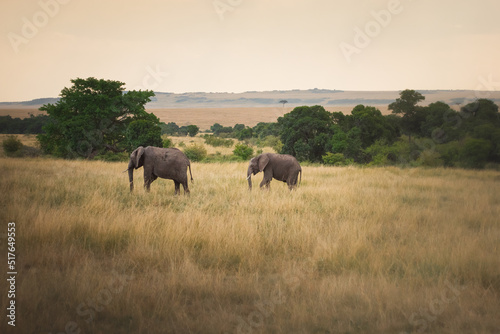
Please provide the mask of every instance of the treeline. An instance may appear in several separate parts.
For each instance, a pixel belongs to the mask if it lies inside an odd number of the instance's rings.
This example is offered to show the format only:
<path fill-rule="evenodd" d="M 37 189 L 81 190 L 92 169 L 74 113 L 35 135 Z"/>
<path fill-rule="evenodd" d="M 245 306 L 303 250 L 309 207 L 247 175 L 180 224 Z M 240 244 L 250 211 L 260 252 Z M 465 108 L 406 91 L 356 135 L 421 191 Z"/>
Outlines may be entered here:
<path fill-rule="evenodd" d="M 165 134 L 171 136 L 189 136 L 193 137 L 197 135 L 199 131 L 199 127 L 195 125 L 179 126 L 174 122 L 164 123 L 166 122 L 160 122 L 161 134 Z"/>
<path fill-rule="evenodd" d="M 262 122 L 253 127 L 246 126 L 243 124 L 236 124 L 233 126 L 224 126 L 218 123 L 214 123 L 206 132 L 221 138 L 232 138 L 240 140 L 249 139 L 253 137 L 257 138 L 263 136 L 272 135 L 279 136 L 279 128 L 277 123 L 266 123 Z M 194 137 L 200 132 L 199 127 L 195 125 L 180 126 L 173 122 L 166 123 L 160 122 L 161 133 L 171 136 L 189 136 Z"/>
<path fill-rule="evenodd" d="M 338 112 L 329 112 L 319 105 L 298 107 L 272 123 L 260 123 L 253 127 L 237 124 L 231 127 L 216 123 L 211 126 L 210 133 L 203 136 L 207 145 L 231 147 L 234 143 L 233 139 L 246 142 L 246 146 L 271 146 L 276 152 L 294 155 L 298 160 L 333 165 L 345 165 L 354 164 L 374 166 L 386 165 L 435 166 L 474 168 L 500 168 L 500 119 L 499 108 L 492 100 L 478 99 L 456 110 L 441 101 L 425 106 L 418 106 L 426 97 L 413 90 L 404 90 L 396 100 L 389 105 L 390 115 L 384 115 L 374 106 L 357 105 L 348 115 Z M 154 115 L 146 112 L 145 105 L 155 93 L 151 91 L 138 92 L 134 91 L 124 92 L 124 82 L 89 78 L 72 80 L 73 86 L 62 90 L 60 99 L 57 103 L 44 105 L 40 110 L 48 113 L 23 119 L 0 116 L 0 133 L 22 134 L 36 133 L 43 153 L 59 157 L 70 158 L 126 157 L 127 153 L 139 146 L 170 146 L 169 140 L 162 139 L 162 133 L 171 136 L 195 136 L 200 132 L 197 125 L 179 126 L 173 122 L 163 123 Z M 251 151 L 240 145 L 238 149 L 246 155 Z"/>
<path fill-rule="evenodd" d="M 413 90 L 405 90 L 400 93 L 400 98 L 389 105 L 390 115 L 384 115 L 375 107 L 360 105 L 353 108 L 349 116 L 339 112 L 328 112 L 321 106 L 304 106 L 296 108 L 273 123 L 260 123 L 253 127 L 237 124 L 232 128 L 215 123 L 211 128 L 213 135 L 205 136 L 206 144 L 215 145 L 231 144 L 223 138 L 234 138 L 258 146 L 271 146 L 278 152 L 295 156 L 301 161 L 316 162 L 339 166 L 353 164 L 374 166 L 389 165 L 478 168 L 500 168 L 500 116 L 498 107 L 493 101 L 486 99 L 478 99 L 464 106 L 458 112 L 442 101 L 425 106 L 417 106 L 426 97 Z"/>
<path fill-rule="evenodd" d="M 49 116 L 47 115 L 40 114 L 36 116 L 32 114 L 29 115 L 31 116 L 23 119 L 19 118 L 13 118 L 9 115 L 5 116 L 0 116 L 0 133 L 5 134 L 39 134 L 43 132 L 42 128 L 49 122 Z"/>
<path fill-rule="evenodd" d="M 436 102 L 424 107 L 416 104 L 426 98 L 419 93 L 412 90 L 404 90 L 395 102 L 390 104 L 391 115 L 382 115 L 377 108 L 361 105 L 356 106 L 348 116 L 338 112 L 330 113 L 320 106 L 294 108 L 292 112 L 279 118 L 280 136 L 283 146 L 281 152 L 294 155 L 299 159 L 335 165 L 357 164 L 370 165 L 386 165 L 437 166 L 472 168 L 498 167 L 500 163 L 500 116 L 497 105 L 493 101 L 486 99 L 478 99 L 456 111 L 444 102 Z"/>

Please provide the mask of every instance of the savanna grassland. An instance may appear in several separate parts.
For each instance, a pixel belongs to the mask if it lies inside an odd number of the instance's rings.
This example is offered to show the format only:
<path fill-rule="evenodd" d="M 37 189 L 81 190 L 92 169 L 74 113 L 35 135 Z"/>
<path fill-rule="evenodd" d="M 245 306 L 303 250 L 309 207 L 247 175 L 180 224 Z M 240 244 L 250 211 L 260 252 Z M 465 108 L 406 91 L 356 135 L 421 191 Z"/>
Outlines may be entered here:
<path fill-rule="evenodd" d="M 202 130 L 207 130 L 216 122 L 213 120 L 221 120 L 220 123 L 225 126 L 233 126 L 236 124 L 244 124 L 252 127 L 261 122 L 276 122 L 278 118 L 291 111 L 294 107 L 271 106 L 267 107 L 255 107 L 199 108 L 156 108 L 148 109 L 148 111 L 154 114 L 163 122 L 174 122 L 181 126 L 195 124 Z M 0 116 L 10 115 L 14 118 L 27 118 L 30 114 L 37 115 L 46 113 L 35 108 L 26 108 L 24 107 L 10 108 L 0 105 Z M 348 115 L 354 107 L 354 106 L 327 106 L 325 110 L 332 111 L 340 111 Z M 386 105 L 377 105 L 376 107 L 384 114 L 389 113 Z"/>
<path fill-rule="evenodd" d="M 6 325 L 6 279 L 1 280 L 3 318 L 0 332 L 31 333 L 398 333 L 407 332 L 453 333 L 498 333 L 500 308 L 500 173 L 493 171 L 472 171 L 445 169 L 419 169 L 304 166 L 301 187 L 290 193 L 285 184 L 273 181 L 269 192 L 256 189 L 249 193 L 245 179 L 247 163 L 192 163 L 194 183 L 190 184 L 191 196 L 174 196 L 173 181 L 159 179 L 152 184 L 150 194 L 142 190 L 142 169 L 135 172 L 136 190 L 129 194 L 126 163 L 40 159 L 0 158 L 1 220 L 1 253 L 6 254 L 7 221 L 16 222 L 16 297 L 17 315 L 15 328 Z M 254 186 L 262 179 L 262 173 L 253 178 Z"/>

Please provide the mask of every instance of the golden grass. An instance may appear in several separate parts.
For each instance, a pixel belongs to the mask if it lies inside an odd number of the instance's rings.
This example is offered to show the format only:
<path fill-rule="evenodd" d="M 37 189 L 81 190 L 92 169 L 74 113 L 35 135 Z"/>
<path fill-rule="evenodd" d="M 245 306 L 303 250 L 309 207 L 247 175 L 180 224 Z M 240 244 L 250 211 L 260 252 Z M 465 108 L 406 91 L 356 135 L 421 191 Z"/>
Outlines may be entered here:
<path fill-rule="evenodd" d="M 5 134 L 0 134 L 0 157 L 4 157 L 6 156 L 2 145 L 3 141 L 9 137 L 10 136 L 14 136 L 24 144 L 22 145 L 38 148 L 40 147 L 39 143 L 36 137 L 36 135 L 30 134 L 25 135 L 23 134 L 17 134 L 13 135 Z"/>
<path fill-rule="evenodd" d="M 193 124 L 199 126 L 201 130 L 209 129 L 213 124 L 218 123 L 224 126 L 233 126 L 236 124 L 242 124 L 252 127 L 256 125 L 260 122 L 277 122 L 277 118 L 292 111 L 294 107 L 284 106 L 278 106 L 274 107 L 245 107 L 223 108 L 171 108 L 149 109 L 146 111 L 154 113 L 162 122 L 174 122 L 180 126 Z M 351 106 L 326 106 L 325 109 L 331 112 L 336 112 L 340 111 L 346 114 L 350 114 L 355 105 Z M 390 113 L 385 105 L 377 106 L 382 113 L 386 114 Z"/>
<path fill-rule="evenodd" d="M 292 111 L 294 107 L 287 107 L 277 106 L 275 107 L 256 107 L 214 108 L 170 108 L 148 109 L 147 111 L 156 115 L 161 121 L 166 123 L 173 122 L 180 126 L 191 125 L 197 125 L 202 130 L 208 130 L 214 123 L 219 123 L 225 126 L 233 126 L 236 124 L 242 124 L 252 127 L 256 125 L 260 122 L 277 122 L 277 118 Z M 0 107 L 0 116 L 10 115 L 14 118 L 28 118 L 30 113 L 37 115 L 46 113 L 36 109 L 30 108 L 12 108 L 8 109 Z M 355 105 L 351 106 L 326 106 L 325 109 L 331 112 L 341 111 L 345 114 L 350 114 Z M 390 113 L 386 105 L 377 105 L 376 107 L 384 114 Z"/>
<path fill-rule="evenodd" d="M 253 177 L 254 190 L 249 192 L 245 181 L 247 163 L 208 164 L 191 163 L 195 184 L 190 184 L 191 197 L 174 196 L 173 181 L 159 179 L 153 183 L 149 194 L 142 189 L 142 169 L 135 172 L 136 190 L 130 195 L 125 163 L 114 163 L 41 159 L 0 159 L 2 171 L 0 178 L 3 236 L 8 221 L 15 221 L 17 229 L 17 331 L 55 333 L 79 329 L 84 333 L 387 333 L 416 332 L 449 333 L 496 333 L 500 328 L 500 263 L 499 259 L 500 231 L 500 173 L 493 171 L 475 171 L 431 169 L 303 167 L 302 185 L 290 194 L 285 184 L 273 181 L 269 192 L 257 190 L 262 174 Z M 2 320 L 0 332 L 5 333 L 6 325 Z M 0 284 L 1 291 L 7 290 L 3 279 Z M 0 307 L 5 310 L 7 305 L 4 297 Z M 3 238 L 1 252 L 7 254 Z"/>

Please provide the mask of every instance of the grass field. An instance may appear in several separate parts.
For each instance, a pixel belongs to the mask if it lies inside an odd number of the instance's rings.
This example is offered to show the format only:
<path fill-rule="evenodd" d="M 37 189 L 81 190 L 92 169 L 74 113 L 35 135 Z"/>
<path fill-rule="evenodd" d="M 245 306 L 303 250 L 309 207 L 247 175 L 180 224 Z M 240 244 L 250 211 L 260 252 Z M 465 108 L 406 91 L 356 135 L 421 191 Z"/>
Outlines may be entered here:
<path fill-rule="evenodd" d="M 215 123 L 219 123 L 224 126 L 233 126 L 236 124 L 243 124 L 247 126 L 253 127 L 260 122 L 277 122 L 277 118 L 292 111 L 294 107 L 283 107 L 258 107 L 236 108 L 172 108 L 152 109 L 146 110 L 153 113 L 163 122 L 174 122 L 180 126 L 193 124 L 199 126 L 201 130 L 207 130 Z M 328 106 L 324 108 L 331 112 L 341 111 L 345 114 L 350 114 L 354 106 Z M 380 105 L 376 106 L 382 113 L 386 114 L 390 113 L 386 105 Z"/>
<path fill-rule="evenodd" d="M 148 109 L 147 111 L 156 115 L 161 121 L 166 123 L 173 122 L 180 126 L 191 125 L 197 125 L 203 131 L 209 129 L 215 123 L 219 123 L 224 126 L 233 126 L 236 124 L 242 124 L 252 127 L 256 125 L 260 122 L 276 122 L 279 117 L 290 112 L 294 109 L 288 106 L 280 107 L 256 107 L 212 108 L 166 108 Z M 45 113 L 33 108 L 7 108 L 0 106 L 0 116 L 4 116 L 9 115 L 14 118 L 28 118 L 30 113 L 36 115 Z M 340 111 L 346 114 L 350 114 L 354 106 L 328 106 L 324 108 L 331 112 L 336 111 Z M 385 105 L 377 105 L 376 107 L 384 114 L 390 113 Z"/>
<path fill-rule="evenodd" d="M 500 173 L 493 171 L 303 166 L 302 186 L 290 193 L 285 184 L 272 181 L 270 191 L 246 190 L 246 163 L 191 163 L 195 183 L 190 184 L 191 197 L 174 196 L 173 181 L 159 179 L 152 184 L 150 194 L 142 190 L 142 169 L 135 172 L 136 190 L 130 195 L 125 163 L 39 159 L 0 158 L 1 219 L 0 250 L 5 262 L 7 255 L 7 222 L 16 223 L 16 329 L 6 324 L 8 286 L 5 279 L 0 280 L 2 319 L 0 333 L 406 333 L 498 333 L 500 329 Z M 254 186 L 263 178 L 261 173 L 253 178 Z"/>

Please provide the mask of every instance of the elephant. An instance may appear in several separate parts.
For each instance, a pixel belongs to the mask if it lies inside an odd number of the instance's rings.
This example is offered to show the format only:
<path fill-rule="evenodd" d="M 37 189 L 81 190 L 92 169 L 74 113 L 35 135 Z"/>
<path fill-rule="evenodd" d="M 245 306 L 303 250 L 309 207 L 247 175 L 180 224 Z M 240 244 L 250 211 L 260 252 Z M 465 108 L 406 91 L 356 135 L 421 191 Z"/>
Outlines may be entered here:
<path fill-rule="evenodd" d="M 133 181 L 133 170 L 144 166 L 144 187 L 148 193 L 150 190 L 150 184 L 159 177 L 173 180 L 175 185 L 175 195 L 180 194 L 180 184 L 182 184 L 184 189 L 184 194 L 190 195 L 187 176 L 187 169 L 188 167 L 192 183 L 193 181 L 191 170 L 190 161 L 183 152 L 176 148 L 161 148 L 150 146 L 144 147 L 140 146 L 131 153 L 127 171 L 128 170 L 130 185 L 130 191 L 132 192 L 134 188 Z"/>
<path fill-rule="evenodd" d="M 302 170 L 300 165 L 296 158 L 290 155 L 269 153 L 264 153 L 255 157 L 250 160 L 247 175 L 249 190 L 252 190 L 252 185 L 251 176 L 263 171 L 265 176 L 260 184 L 260 189 L 264 186 L 269 190 L 270 183 L 273 178 L 279 181 L 282 181 L 287 183 L 289 189 L 292 190 L 297 186 L 298 176 L 300 172 L 300 179 L 299 183 L 301 182 Z"/>

